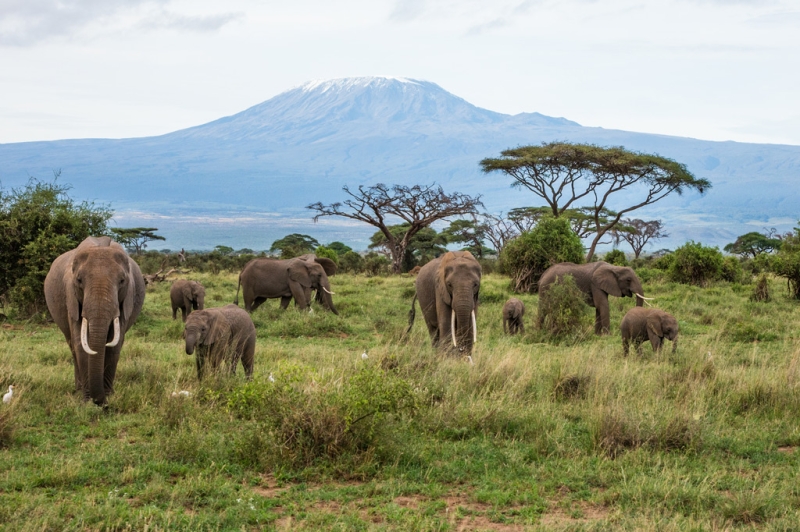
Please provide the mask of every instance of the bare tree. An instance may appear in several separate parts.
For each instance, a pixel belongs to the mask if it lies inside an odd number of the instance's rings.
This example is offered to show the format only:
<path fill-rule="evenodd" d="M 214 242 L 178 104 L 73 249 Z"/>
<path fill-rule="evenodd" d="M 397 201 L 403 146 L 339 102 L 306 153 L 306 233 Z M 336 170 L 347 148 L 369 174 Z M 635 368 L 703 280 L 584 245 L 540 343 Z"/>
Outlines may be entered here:
<path fill-rule="evenodd" d="M 526 146 L 503 151 L 500 158 L 488 158 L 481 161 L 483 172 L 502 171 L 514 179 L 512 186 L 524 187 L 546 201 L 554 217 L 562 216 L 575 203 L 592 203 L 580 209 L 587 209 L 594 235 L 585 260 L 590 261 L 603 236 L 617 225 L 627 213 L 656 202 L 673 193 L 682 194 L 683 190 L 694 189 L 702 194 L 711 186 L 709 180 L 696 178 L 684 165 L 665 157 L 629 151 L 621 147 L 606 148 L 593 145 L 554 142 L 535 146 Z M 605 216 L 610 210 L 609 200 L 620 191 L 627 191 L 628 205 L 616 211 L 615 216 Z"/>
<path fill-rule="evenodd" d="M 400 273 L 405 252 L 412 237 L 422 229 L 441 219 L 459 215 L 476 214 L 478 206 L 482 206 L 479 196 L 474 198 L 460 193 L 445 194 L 441 187 L 434 184 L 425 186 L 418 185 L 410 186 L 377 184 L 369 187 L 359 186 L 357 192 L 352 191 L 346 186 L 342 189 L 351 197 L 347 200 L 327 205 L 317 202 L 306 207 L 317 212 L 313 219 L 316 223 L 322 216 L 339 216 L 367 223 L 379 229 L 385 236 L 392 258 L 392 268 L 394 273 Z M 408 229 L 399 237 L 390 230 L 392 219 L 408 223 Z"/>
<path fill-rule="evenodd" d="M 484 237 L 488 240 L 496 251 L 498 255 L 509 241 L 520 234 L 518 226 L 508 218 L 504 218 L 502 212 L 498 217 L 484 212 L 481 216 L 483 220 L 482 224 Z"/>
<path fill-rule="evenodd" d="M 617 245 L 623 240 L 627 242 L 632 248 L 636 259 L 639 257 L 643 249 L 649 242 L 670 236 L 664 230 L 661 220 L 646 221 L 639 219 L 626 219 L 621 221 L 621 225 L 628 229 L 624 231 L 616 228 L 611 230 L 614 237 L 615 244 Z"/>

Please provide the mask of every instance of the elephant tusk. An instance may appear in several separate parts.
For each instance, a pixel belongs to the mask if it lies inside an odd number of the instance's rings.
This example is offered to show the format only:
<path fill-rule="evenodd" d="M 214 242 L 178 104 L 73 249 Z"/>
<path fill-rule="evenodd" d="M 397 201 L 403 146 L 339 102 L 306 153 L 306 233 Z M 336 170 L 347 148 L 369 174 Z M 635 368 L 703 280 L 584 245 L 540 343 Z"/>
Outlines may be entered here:
<path fill-rule="evenodd" d="M 451 333 L 453 345 L 455 347 L 457 347 L 457 344 L 455 332 L 455 328 L 456 320 L 455 311 L 451 309 Z"/>
<path fill-rule="evenodd" d="M 98 353 L 91 349 L 88 344 L 88 320 L 84 317 L 82 321 L 81 332 L 81 345 L 85 352 L 90 355 L 94 355 Z"/>
<path fill-rule="evenodd" d="M 643 300 L 648 306 L 653 306 L 647 302 L 656 299 L 654 298 L 646 298 L 642 295 L 638 293 L 634 293 L 637 297 Z"/>
<path fill-rule="evenodd" d="M 474 309 L 471 314 L 472 320 L 473 340 L 473 344 L 477 343 L 477 332 L 476 317 Z"/>
<path fill-rule="evenodd" d="M 111 342 L 106 344 L 107 347 L 115 347 L 119 343 L 120 337 L 120 330 L 119 317 L 116 317 L 113 322 L 114 326 L 114 336 Z"/>
<path fill-rule="evenodd" d="M 335 293 L 328 290 L 328 289 L 323 286 L 322 289 L 327 293 L 330 295 L 335 295 Z"/>

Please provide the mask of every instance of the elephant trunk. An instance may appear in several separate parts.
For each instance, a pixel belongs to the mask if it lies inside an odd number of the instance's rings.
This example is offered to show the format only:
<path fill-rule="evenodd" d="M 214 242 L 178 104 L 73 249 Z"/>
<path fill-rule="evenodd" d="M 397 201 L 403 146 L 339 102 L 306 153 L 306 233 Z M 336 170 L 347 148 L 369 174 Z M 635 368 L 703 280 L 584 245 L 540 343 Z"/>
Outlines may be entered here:
<path fill-rule="evenodd" d="M 644 301 L 643 297 L 638 297 L 644 295 L 644 291 L 643 291 L 641 283 L 635 280 L 631 285 L 632 292 L 634 293 L 635 305 L 640 307 L 644 305 Z"/>
<path fill-rule="evenodd" d="M 325 308 L 337 315 L 339 314 L 335 307 L 333 303 L 332 297 L 333 293 L 330 288 L 330 286 L 326 278 L 321 281 L 320 291 L 318 289 L 318 296 L 321 297 L 322 303 Z"/>
<path fill-rule="evenodd" d="M 455 323 L 451 323 L 453 332 L 454 342 L 460 350 L 471 353 L 476 337 L 475 320 L 473 300 L 473 296 L 471 292 L 466 294 L 461 294 L 459 298 L 455 293 L 453 298 L 452 317 Z"/>
<path fill-rule="evenodd" d="M 197 296 L 196 301 L 196 306 L 195 310 L 204 310 L 204 300 L 205 294 L 201 294 Z"/>
<path fill-rule="evenodd" d="M 192 334 L 187 332 L 185 339 L 185 351 L 187 355 L 193 355 L 195 347 L 197 338 L 196 334 Z"/>
<path fill-rule="evenodd" d="M 105 402 L 105 388 L 104 384 L 105 364 L 105 352 L 109 334 L 109 329 L 111 325 L 111 320 L 97 319 L 88 319 L 84 318 L 82 325 L 82 339 L 85 338 L 87 346 L 83 346 L 88 356 L 88 374 L 89 394 L 96 405 L 103 405 Z"/>

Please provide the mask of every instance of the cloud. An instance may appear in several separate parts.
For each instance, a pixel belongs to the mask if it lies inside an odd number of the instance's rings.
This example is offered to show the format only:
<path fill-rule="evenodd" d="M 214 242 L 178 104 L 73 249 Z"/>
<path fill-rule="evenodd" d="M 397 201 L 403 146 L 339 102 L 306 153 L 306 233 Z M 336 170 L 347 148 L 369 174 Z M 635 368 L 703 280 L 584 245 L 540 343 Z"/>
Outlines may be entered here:
<path fill-rule="evenodd" d="M 397 0 L 394 8 L 389 17 L 390 20 L 394 22 L 406 22 L 414 20 L 420 17 L 425 10 L 425 0 Z"/>
<path fill-rule="evenodd" d="M 466 33 L 468 35 L 479 35 L 491 30 L 505 27 L 510 24 L 510 20 L 504 17 L 500 17 L 485 23 L 474 26 L 468 29 Z"/>
<path fill-rule="evenodd" d="M 109 28 L 120 29 L 135 27 L 157 29 L 167 28 L 188 31 L 214 31 L 243 15 L 236 13 L 227 13 L 207 15 L 193 15 L 170 12 L 164 9 L 172 0 L 1 0 L 0 5 L 0 45 L 13 46 L 29 46 L 58 37 L 75 38 L 85 35 L 92 25 L 100 24 L 106 32 Z"/>

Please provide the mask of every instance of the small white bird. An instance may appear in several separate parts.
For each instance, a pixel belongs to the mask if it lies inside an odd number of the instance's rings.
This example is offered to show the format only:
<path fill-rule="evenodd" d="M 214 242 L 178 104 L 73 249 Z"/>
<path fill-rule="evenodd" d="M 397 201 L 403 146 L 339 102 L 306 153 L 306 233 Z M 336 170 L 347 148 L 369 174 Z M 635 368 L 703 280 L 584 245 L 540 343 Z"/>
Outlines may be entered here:
<path fill-rule="evenodd" d="M 474 363 L 472 357 L 469 355 L 466 357 L 470 365 L 474 365 Z"/>
<path fill-rule="evenodd" d="M 275 380 L 272 373 L 270 373 L 268 378 L 269 382 L 274 383 L 275 381 Z"/>
<path fill-rule="evenodd" d="M 12 399 L 13 395 L 13 390 L 14 386 L 10 384 L 8 391 L 3 397 L 3 403 L 10 403 Z"/>
<path fill-rule="evenodd" d="M 363 360 L 367 360 L 368 358 L 367 352 L 366 351 L 361 354 L 362 361 Z"/>
<path fill-rule="evenodd" d="M 190 392 L 185 390 L 182 390 L 178 392 L 173 392 L 171 393 L 171 397 L 190 397 L 191 393 Z"/>

